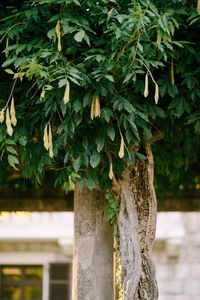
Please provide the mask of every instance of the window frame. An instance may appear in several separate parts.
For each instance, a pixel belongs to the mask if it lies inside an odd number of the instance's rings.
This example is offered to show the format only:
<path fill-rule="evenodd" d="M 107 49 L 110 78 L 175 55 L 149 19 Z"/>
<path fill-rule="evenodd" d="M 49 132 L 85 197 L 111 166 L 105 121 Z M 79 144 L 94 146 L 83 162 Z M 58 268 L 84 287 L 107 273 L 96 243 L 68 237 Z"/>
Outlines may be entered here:
<path fill-rule="evenodd" d="M 43 294 L 43 265 L 39 264 L 35 265 L 31 264 L 26 265 L 18 264 L 1 264 L 0 267 L 0 299 L 2 299 L 4 300 L 2 294 L 2 286 L 18 286 L 21 288 L 22 292 L 20 300 L 26 300 L 25 297 L 25 287 L 28 286 L 41 286 L 41 294 L 39 299 L 33 299 L 36 300 L 41 300 L 41 298 Z M 6 267 L 7 268 L 18 268 L 22 270 L 22 275 L 20 280 L 19 281 L 10 279 L 3 279 L 2 270 L 2 269 Z M 34 280 L 26 279 L 25 276 L 25 269 L 30 267 L 33 268 L 37 267 L 36 268 L 40 267 L 42 272 L 42 278 L 39 280 Z"/>

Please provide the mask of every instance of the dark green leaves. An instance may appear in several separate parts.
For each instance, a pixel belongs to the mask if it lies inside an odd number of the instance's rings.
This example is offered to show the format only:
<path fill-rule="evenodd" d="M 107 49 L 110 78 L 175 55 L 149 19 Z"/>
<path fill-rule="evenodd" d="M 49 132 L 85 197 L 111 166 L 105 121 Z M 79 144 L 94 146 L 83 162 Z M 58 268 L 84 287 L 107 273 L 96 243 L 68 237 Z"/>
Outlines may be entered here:
<path fill-rule="evenodd" d="M 77 172 L 83 179 L 87 174 L 87 187 L 92 188 L 99 182 L 102 188 L 109 188 L 108 184 L 109 164 L 107 154 L 110 150 L 115 174 L 120 177 L 127 158 L 133 166 L 137 158 L 145 161 L 142 148 L 137 152 L 132 151 L 134 145 L 140 146 L 145 145 L 146 140 L 151 140 L 154 133 L 161 131 L 171 132 L 172 128 L 187 127 L 199 133 L 199 103 L 200 91 L 198 79 L 200 75 L 199 60 L 199 23 L 195 5 L 186 1 L 183 6 L 177 1 L 141 1 L 103 0 L 98 2 L 92 1 L 66 0 L 42 1 L 35 0 L 19 2 L 13 15 L 7 3 L 3 0 L 0 5 L 1 28 L 0 32 L 2 68 L 0 110 L 6 105 L 13 86 L 13 79 L 18 78 L 13 91 L 18 122 L 13 134 L 14 144 L 6 142 L 6 129 L 5 122 L 0 125 L 0 141 L 2 145 L 2 157 L 8 157 L 10 164 L 18 167 L 20 157 L 26 178 L 34 178 L 39 183 L 47 170 L 51 169 L 55 176 L 55 186 L 60 186 L 66 181 L 70 189 Z M 54 157 L 52 161 L 43 145 L 44 127 L 51 123 Z M 93 97 L 99 97 L 100 106 L 96 112 L 97 117 L 91 120 Z M 122 134 L 126 148 L 123 161 L 118 156 Z M 70 86 L 69 96 L 70 100 L 64 105 L 63 100 L 67 79 Z M 155 83 L 159 85 L 160 96 L 158 106 L 154 102 Z M 145 78 L 148 73 L 148 96 L 144 98 Z M 174 80 L 172 80 L 172 61 Z M 58 47 L 59 36 L 60 42 L 62 47 Z M 180 166 L 179 159 L 176 165 Z"/>

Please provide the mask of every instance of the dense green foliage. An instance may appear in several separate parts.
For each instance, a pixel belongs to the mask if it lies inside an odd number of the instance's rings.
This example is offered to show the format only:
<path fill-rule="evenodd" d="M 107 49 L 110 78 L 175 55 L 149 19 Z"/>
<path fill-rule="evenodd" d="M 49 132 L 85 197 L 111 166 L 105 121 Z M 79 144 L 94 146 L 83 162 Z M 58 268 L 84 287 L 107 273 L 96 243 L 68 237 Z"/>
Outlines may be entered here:
<path fill-rule="evenodd" d="M 49 180 L 54 182 L 55 187 L 67 182 L 67 188 L 71 187 L 73 180 L 78 179 L 81 187 L 83 179 L 87 175 L 87 186 L 92 189 L 97 182 L 103 189 L 110 186 L 109 172 L 112 162 L 114 174 L 118 176 L 122 171 L 127 158 L 133 165 L 136 158 L 145 159 L 142 146 L 145 141 L 161 131 L 165 131 L 165 139 L 154 145 L 156 168 L 156 186 L 160 194 L 164 190 L 178 190 L 180 183 L 185 187 L 194 185 L 197 172 L 193 166 L 190 175 L 187 171 L 190 166 L 196 165 L 199 149 L 198 133 L 200 129 L 199 108 L 200 86 L 199 88 L 200 68 L 199 18 L 194 1 L 187 1 L 109 0 L 34 0 L 30 1 L 9 1 L 9 5 L 3 0 L 0 4 L 0 39 L 2 71 L 0 77 L 0 108 L 10 107 L 13 92 L 17 121 L 11 137 L 5 119 L 0 126 L 0 139 L 3 165 L 7 159 L 11 167 L 18 168 L 25 178 L 33 178 L 40 184 L 46 174 L 50 174 Z M 43 141 L 44 130 L 47 124 L 52 126 L 53 158 L 45 148 Z M 149 96 L 144 97 L 145 82 L 148 75 Z M 155 104 L 155 94 L 157 83 L 159 87 L 159 102 Z M 119 158 L 120 145 L 125 148 L 123 157 Z M 68 82 L 70 87 L 69 102 L 66 89 Z M 136 153 L 134 145 L 140 145 L 140 150 Z"/>

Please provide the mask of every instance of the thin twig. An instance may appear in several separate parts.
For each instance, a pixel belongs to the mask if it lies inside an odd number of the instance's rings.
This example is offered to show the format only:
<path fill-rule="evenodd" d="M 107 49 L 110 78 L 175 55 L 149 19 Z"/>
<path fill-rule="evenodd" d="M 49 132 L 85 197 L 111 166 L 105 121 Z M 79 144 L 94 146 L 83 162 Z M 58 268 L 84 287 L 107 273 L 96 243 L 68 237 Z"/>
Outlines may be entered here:
<path fill-rule="evenodd" d="M 9 104 L 10 101 L 13 94 L 14 89 L 16 84 L 17 79 L 17 77 L 14 81 L 10 94 L 8 98 L 8 100 L 4 108 L 5 110 Z"/>
<path fill-rule="evenodd" d="M 137 58 L 134 59 L 138 61 L 147 69 L 147 70 L 151 78 L 155 85 L 156 84 L 157 84 L 150 70 L 145 63 L 141 60 Z"/>
<path fill-rule="evenodd" d="M 30 97 L 31 101 L 35 96 L 39 89 L 39 87 L 38 87 L 31 98 Z"/>
<path fill-rule="evenodd" d="M 39 79 L 30 87 L 31 88 L 27 91 L 26 96 L 27 98 L 29 93 L 32 89 L 37 83 Z"/>
<path fill-rule="evenodd" d="M 63 120 L 58 109 L 57 108 L 57 112 L 59 117 L 61 121 L 62 123 L 63 121 Z"/>

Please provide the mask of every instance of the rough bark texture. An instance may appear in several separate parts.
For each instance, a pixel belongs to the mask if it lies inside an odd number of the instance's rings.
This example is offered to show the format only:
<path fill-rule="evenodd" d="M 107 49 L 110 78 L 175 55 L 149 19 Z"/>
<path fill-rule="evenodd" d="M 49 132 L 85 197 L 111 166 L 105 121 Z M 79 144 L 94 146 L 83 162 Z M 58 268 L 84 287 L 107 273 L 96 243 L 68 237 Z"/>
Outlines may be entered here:
<path fill-rule="evenodd" d="M 73 300 L 112 300 L 113 298 L 113 231 L 107 220 L 106 204 L 105 197 L 102 196 L 98 190 L 89 191 L 86 186 L 81 190 L 76 186 L 74 201 L 74 223 L 75 231 L 74 252 L 73 275 Z"/>
<path fill-rule="evenodd" d="M 144 165 L 140 160 L 137 160 L 135 165 L 133 166 L 128 165 L 122 175 L 122 177 L 119 183 L 120 192 L 121 208 L 118 218 L 118 224 L 120 236 L 120 243 L 122 267 L 122 278 L 124 293 L 124 300 L 154 300 L 158 299 L 158 294 L 157 283 L 155 277 L 155 268 L 151 257 L 153 242 L 155 237 L 156 223 L 157 205 L 155 192 L 153 184 L 153 176 L 154 164 L 150 144 L 147 144 L 145 149 L 146 151 L 147 161 Z"/>

